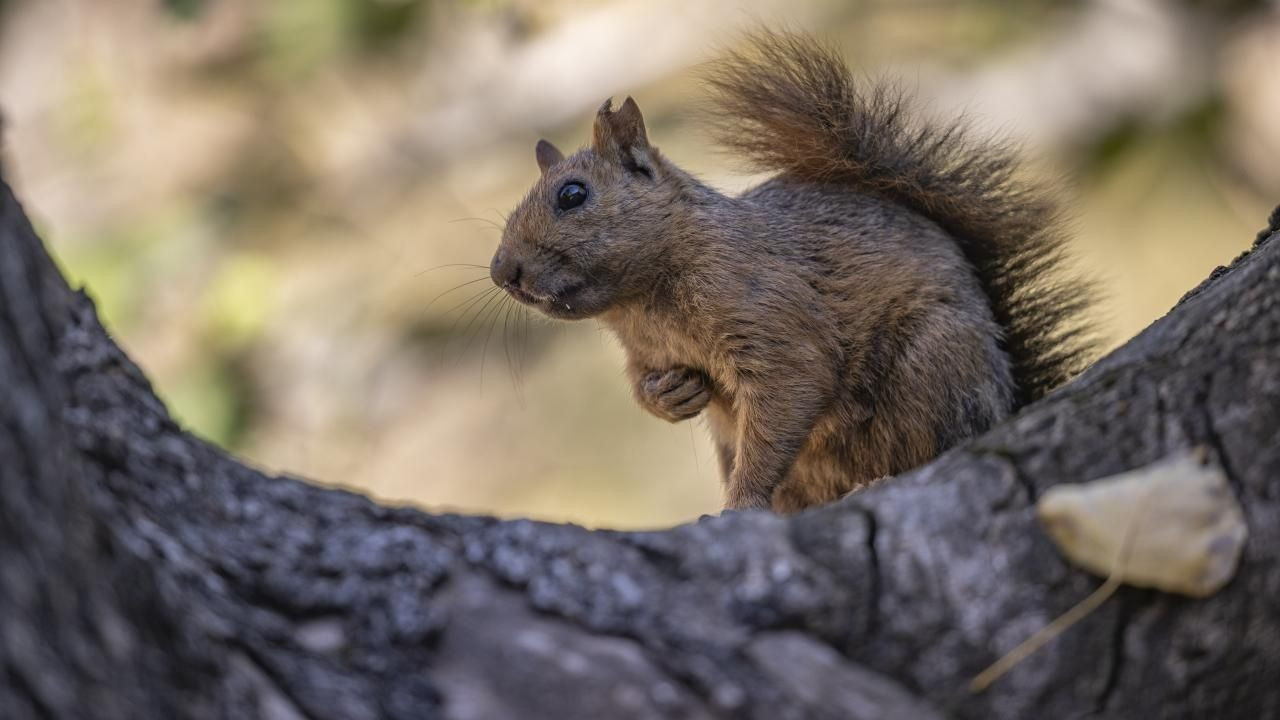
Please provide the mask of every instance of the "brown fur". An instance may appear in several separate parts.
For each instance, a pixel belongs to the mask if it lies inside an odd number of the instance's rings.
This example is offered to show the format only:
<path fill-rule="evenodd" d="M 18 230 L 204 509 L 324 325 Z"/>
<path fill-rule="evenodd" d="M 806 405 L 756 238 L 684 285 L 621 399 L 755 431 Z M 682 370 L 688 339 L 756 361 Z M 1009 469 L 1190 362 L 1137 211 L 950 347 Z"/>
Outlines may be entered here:
<path fill-rule="evenodd" d="M 661 418 L 678 422 L 704 411 L 719 450 L 728 507 L 791 511 L 830 500 L 873 479 L 914 467 L 959 440 L 983 430 L 1071 374 L 1087 350 L 1074 321 L 1085 302 L 1076 284 L 1054 284 L 1062 244 L 1045 196 L 1013 182 L 1014 158 L 1004 148 L 972 142 L 955 126 L 917 126 L 908 119 L 901 97 L 881 87 L 860 91 L 839 59 L 807 37 L 768 34 L 755 38 L 755 56 L 731 56 L 709 78 L 721 104 L 722 142 L 763 166 L 778 169 L 779 175 L 738 197 L 723 196 L 682 171 L 649 144 L 639 109 L 630 98 L 615 112 L 607 101 L 596 117 L 592 146 L 567 158 L 543 140 L 535 152 L 543 175 L 510 218 L 490 269 L 495 282 L 521 300 L 559 318 L 598 317 L 618 336 L 628 355 L 628 372 L 640 404 Z M 582 206 L 559 210 L 556 193 L 567 182 L 581 183 L 590 194 Z"/>

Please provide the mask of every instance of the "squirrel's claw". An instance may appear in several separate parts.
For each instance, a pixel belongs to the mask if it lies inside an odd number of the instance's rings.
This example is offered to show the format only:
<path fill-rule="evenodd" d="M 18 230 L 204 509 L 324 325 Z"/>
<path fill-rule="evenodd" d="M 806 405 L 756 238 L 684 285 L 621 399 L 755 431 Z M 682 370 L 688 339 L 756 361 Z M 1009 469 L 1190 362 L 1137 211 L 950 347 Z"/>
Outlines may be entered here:
<path fill-rule="evenodd" d="M 654 371 L 647 374 L 641 379 L 636 388 L 637 397 L 642 406 L 657 416 L 671 422 L 676 422 L 696 416 L 709 404 L 711 397 L 709 381 L 701 371 L 685 367 L 679 367 L 661 371 Z"/>

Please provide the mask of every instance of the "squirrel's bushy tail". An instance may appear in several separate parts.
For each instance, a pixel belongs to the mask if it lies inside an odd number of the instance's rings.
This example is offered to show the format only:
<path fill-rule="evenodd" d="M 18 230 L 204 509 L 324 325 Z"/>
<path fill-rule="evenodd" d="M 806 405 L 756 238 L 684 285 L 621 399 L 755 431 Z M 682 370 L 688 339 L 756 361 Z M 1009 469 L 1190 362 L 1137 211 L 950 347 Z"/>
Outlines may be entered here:
<path fill-rule="evenodd" d="M 1087 284 L 1062 276 L 1064 237 L 1056 205 L 1045 191 L 1017 180 L 1018 154 L 1003 144 L 975 139 L 961 122 L 933 124 L 913 115 L 906 96 L 891 83 L 860 84 L 837 54 L 808 36 L 763 32 L 753 37 L 748 52 L 731 54 L 706 73 L 718 107 L 712 119 L 721 143 L 760 167 L 809 181 L 839 183 L 896 201 L 932 219 L 956 238 L 981 280 L 997 321 L 1004 329 L 1003 345 L 1011 359 L 1020 405 L 1037 398 L 1076 374 L 1090 359 L 1095 346 L 1081 318 L 1092 296 Z"/>

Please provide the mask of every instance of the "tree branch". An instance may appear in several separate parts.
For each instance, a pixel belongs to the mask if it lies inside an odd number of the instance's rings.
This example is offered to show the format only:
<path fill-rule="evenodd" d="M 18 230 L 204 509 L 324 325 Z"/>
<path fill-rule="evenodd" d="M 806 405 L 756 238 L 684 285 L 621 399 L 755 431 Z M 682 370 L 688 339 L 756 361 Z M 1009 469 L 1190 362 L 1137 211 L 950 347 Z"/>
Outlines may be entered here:
<path fill-rule="evenodd" d="M 0 194 L 0 679 L 0 715 L 6 718 L 143 717 L 394 718 L 1000 718 L 1085 716 L 1258 718 L 1280 712 L 1280 450 L 1280 242 L 1273 240 L 1280 213 L 1248 254 L 1189 294 L 1171 313 L 1071 384 L 987 434 L 929 464 L 841 501 L 794 517 L 738 513 L 654 533 L 591 532 L 574 526 L 444 515 L 380 506 L 361 496 L 251 469 L 177 428 L 139 370 L 104 333 L 86 296 L 69 290 L 6 185 Z M 1140 466 L 1195 443 L 1213 446 L 1246 512 L 1251 531 L 1238 577 L 1220 594 L 1202 602 L 1129 587 L 979 696 L 965 686 L 978 671 L 1097 587 L 1099 580 L 1066 565 L 1034 520 L 1033 500 L 1054 483 L 1085 481 Z"/>

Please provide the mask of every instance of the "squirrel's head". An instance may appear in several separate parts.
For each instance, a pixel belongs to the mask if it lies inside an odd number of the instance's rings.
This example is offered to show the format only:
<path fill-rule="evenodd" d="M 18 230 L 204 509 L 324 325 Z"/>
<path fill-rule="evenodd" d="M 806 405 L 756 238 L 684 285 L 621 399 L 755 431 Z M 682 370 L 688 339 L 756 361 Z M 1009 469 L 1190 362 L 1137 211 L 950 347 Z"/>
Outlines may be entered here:
<path fill-rule="evenodd" d="M 546 140 L 538 141 L 534 152 L 542 175 L 507 221 L 501 242 L 490 264 L 491 280 L 518 300 L 554 317 L 569 319 L 596 316 L 650 286 L 654 261 L 661 252 L 661 239 L 672 222 L 680 185 L 671 167 L 648 142 L 641 112 L 630 96 L 615 112 L 607 100 L 596 115 L 591 146 L 567 157 Z"/>

